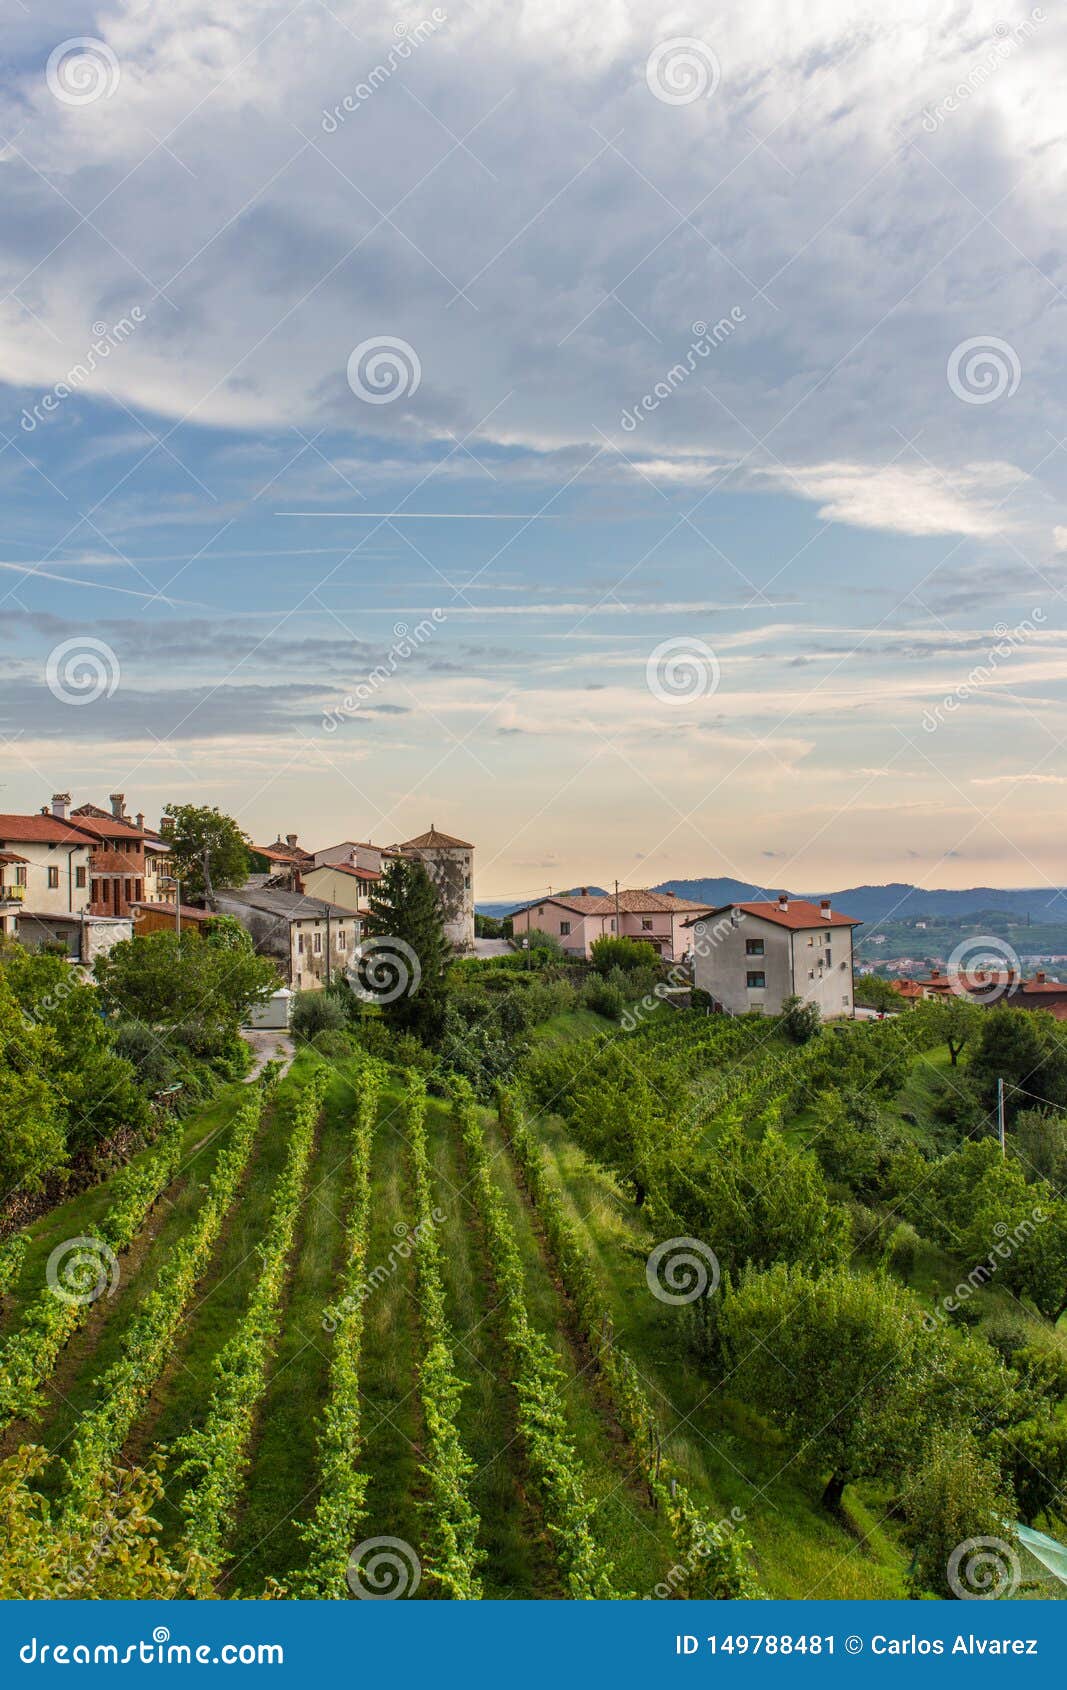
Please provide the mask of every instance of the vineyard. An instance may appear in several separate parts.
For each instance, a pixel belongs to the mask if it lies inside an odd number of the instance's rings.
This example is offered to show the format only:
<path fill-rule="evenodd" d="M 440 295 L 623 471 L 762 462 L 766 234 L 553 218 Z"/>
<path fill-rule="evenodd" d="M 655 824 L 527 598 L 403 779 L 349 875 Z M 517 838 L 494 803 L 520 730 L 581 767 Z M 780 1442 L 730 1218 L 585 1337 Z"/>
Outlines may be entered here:
<path fill-rule="evenodd" d="M 858 1080 L 891 1114 L 905 1089 L 939 1069 L 929 1036 L 906 1048 L 897 1028 L 850 1029 L 793 1044 L 775 1024 L 658 1011 L 623 1032 L 587 1012 L 534 1029 L 515 1079 L 480 1095 L 467 1078 L 389 1061 L 354 1038 L 305 1044 L 287 1073 L 229 1085 L 101 1183 L 61 1204 L 0 1246 L 0 1472 L 8 1530 L 0 1567 L 4 1595 L 446 1599 L 904 1596 L 917 1545 L 897 1504 L 915 1449 L 875 1465 L 844 1445 L 812 1463 L 796 1459 L 795 1394 L 752 1359 L 774 1329 L 760 1325 L 771 1285 L 796 1345 L 832 1288 L 835 1321 L 894 1321 L 895 1346 L 910 1357 L 926 1339 L 891 1285 L 910 1278 L 929 1308 L 953 1240 L 925 1246 L 920 1205 L 892 1187 L 917 1150 L 905 1133 L 859 1197 L 819 1142 L 818 1120 L 838 1120 L 833 1156 L 849 1141 L 840 1108 Z M 939 1330 L 920 1364 L 937 1372 L 941 1420 L 978 1411 L 997 1437 L 1022 1409 L 992 1342 Z M 1024 1287 L 1026 1340 L 1052 1354 L 1056 1311 Z M 877 1275 L 851 1274 L 871 1248 L 861 1226 L 879 1231 Z M 919 1263 L 902 1264 L 901 1225 L 919 1236 Z M 810 1362 L 794 1348 L 781 1361 L 794 1379 Z M 883 1453 L 892 1441 L 883 1416 L 870 1438 Z M 852 1308 L 860 1293 L 886 1306 Z"/>

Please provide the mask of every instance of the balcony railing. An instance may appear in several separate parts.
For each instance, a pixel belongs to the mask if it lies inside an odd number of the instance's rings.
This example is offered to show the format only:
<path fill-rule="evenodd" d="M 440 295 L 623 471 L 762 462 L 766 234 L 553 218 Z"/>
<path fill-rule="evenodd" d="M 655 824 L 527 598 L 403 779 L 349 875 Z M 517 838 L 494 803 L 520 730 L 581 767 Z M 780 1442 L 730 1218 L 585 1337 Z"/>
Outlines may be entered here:
<path fill-rule="evenodd" d="M 0 883 L 0 902 L 19 901 L 24 901 L 26 894 L 26 886 L 19 884 L 11 885 Z"/>

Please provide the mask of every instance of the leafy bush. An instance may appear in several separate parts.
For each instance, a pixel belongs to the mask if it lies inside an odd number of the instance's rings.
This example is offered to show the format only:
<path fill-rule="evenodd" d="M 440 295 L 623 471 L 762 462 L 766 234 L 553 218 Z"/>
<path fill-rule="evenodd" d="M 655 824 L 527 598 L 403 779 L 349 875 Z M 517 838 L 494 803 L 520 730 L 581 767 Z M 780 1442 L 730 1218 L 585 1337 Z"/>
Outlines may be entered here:
<path fill-rule="evenodd" d="M 590 949 L 591 960 L 598 973 L 606 975 L 614 968 L 620 968 L 627 972 L 652 966 L 658 963 L 659 957 L 655 947 L 648 942 L 624 936 L 604 935 L 594 941 Z"/>
<path fill-rule="evenodd" d="M 323 990 L 298 992 L 293 1006 L 290 1021 L 291 1031 L 296 1039 L 308 1042 L 324 1031 L 339 1032 L 346 1028 L 348 1021 L 344 1006 L 335 994 Z"/>
<path fill-rule="evenodd" d="M 821 1017 L 818 1005 L 812 1002 L 804 1002 L 797 994 L 785 999 L 781 1019 L 781 1025 L 784 1032 L 795 1044 L 804 1045 L 817 1036 L 821 1028 Z"/>

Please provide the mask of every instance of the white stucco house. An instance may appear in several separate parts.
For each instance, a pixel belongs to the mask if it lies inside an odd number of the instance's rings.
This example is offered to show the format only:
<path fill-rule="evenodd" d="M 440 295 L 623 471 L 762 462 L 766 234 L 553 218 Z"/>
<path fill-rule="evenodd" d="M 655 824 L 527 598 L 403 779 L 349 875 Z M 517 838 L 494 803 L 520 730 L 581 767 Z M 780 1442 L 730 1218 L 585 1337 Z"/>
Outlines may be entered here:
<path fill-rule="evenodd" d="M 716 1006 L 731 1014 L 755 1012 L 771 1015 L 780 1013 L 785 1000 L 793 995 L 817 1004 L 824 1020 L 853 1016 L 853 930 L 862 923 L 832 909 L 829 898 L 816 903 L 781 894 L 777 900 L 733 903 L 692 918 L 694 985 L 708 994 Z"/>

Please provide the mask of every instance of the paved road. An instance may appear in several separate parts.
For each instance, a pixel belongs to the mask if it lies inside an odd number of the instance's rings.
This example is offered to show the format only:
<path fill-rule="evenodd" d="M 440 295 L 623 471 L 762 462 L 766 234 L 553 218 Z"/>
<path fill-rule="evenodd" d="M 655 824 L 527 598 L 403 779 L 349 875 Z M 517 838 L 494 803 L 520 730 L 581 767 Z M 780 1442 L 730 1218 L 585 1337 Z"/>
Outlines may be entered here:
<path fill-rule="evenodd" d="M 510 953 L 512 949 L 511 945 L 505 940 L 500 939 L 474 938 L 474 954 L 483 957 L 490 957 L 504 955 Z"/>
<path fill-rule="evenodd" d="M 292 1038 L 285 1031 L 266 1029 L 243 1029 L 241 1036 L 252 1049 L 255 1063 L 246 1078 L 245 1084 L 254 1081 L 269 1061 L 280 1058 L 284 1064 L 283 1072 L 289 1067 L 295 1054 L 295 1048 Z"/>

